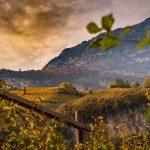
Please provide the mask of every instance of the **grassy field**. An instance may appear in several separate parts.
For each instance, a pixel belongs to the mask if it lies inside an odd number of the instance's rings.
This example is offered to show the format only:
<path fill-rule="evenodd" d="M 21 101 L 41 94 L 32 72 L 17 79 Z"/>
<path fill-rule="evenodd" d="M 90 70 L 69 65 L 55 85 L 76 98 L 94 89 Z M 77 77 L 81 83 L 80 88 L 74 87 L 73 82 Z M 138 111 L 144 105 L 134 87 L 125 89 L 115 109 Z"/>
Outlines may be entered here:
<path fill-rule="evenodd" d="M 51 109 L 55 109 L 60 105 L 63 103 L 68 103 L 68 102 L 79 98 L 79 96 L 67 94 L 62 94 L 56 93 L 56 88 L 58 87 L 35 87 L 37 88 L 33 87 L 35 88 L 26 88 L 26 94 L 24 94 L 24 89 L 19 89 L 12 92 L 13 93 L 30 101 L 41 101 L 42 105 Z"/>
<path fill-rule="evenodd" d="M 107 110 L 114 110 L 124 109 L 127 107 L 131 107 L 137 105 L 141 103 L 147 103 L 148 101 L 147 96 L 145 95 L 148 91 L 150 94 L 150 89 L 138 88 L 133 89 L 129 88 L 117 88 L 115 89 L 109 89 L 101 90 L 97 91 L 90 95 L 87 94 L 86 96 L 70 101 L 71 102 L 61 104 L 57 110 L 59 112 L 65 115 L 69 115 L 75 113 L 72 111 L 76 110 L 89 113 L 90 114 L 95 114 L 97 110 L 103 112 Z"/>
<path fill-rule="evenodd" d="M 62 113 L 63 112 L 67 110 L 70 114 L 74 109 L 81 110 L 91 111 L 93 109 L 104 109 L 110 106 L 111 107 L 115 109 L 121 104 L 127 105 L 131 105 L 138 102 L 146 99 L 145 93 L 149 92 L 150 94 L 150 89 L 138 88 L 133 89 L 129 88 L 117 88 L 113 89 L 97 90 L 93 91 L 92 94 L 88 94 L 88 92 L 86 91 L 82 91 L 83 95 L 81 96 L 74 95 L 68 94 L 56 93 L 56 88 L 58 87 L 38 87 L 34 88 L 27 88 L 27 93 L 23 95 L 23 89 L 19 89 L 15 91 L 12 92 L 17 95 L 32 101 L 41 101 L 41 104 L 48 108 Z"/>

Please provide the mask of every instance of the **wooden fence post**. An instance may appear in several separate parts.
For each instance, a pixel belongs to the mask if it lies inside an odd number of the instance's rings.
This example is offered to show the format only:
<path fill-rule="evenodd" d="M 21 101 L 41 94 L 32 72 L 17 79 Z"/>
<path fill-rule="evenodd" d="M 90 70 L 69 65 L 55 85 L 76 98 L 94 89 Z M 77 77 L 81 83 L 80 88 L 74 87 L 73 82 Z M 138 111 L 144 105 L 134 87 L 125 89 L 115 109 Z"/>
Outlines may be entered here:
<path fill-rule="evenodd" d="M 26 94 L 26 87 L 24 87 L 24 94 Z"/>
<path fill-rule="evenodd" d="M 76 144 L 83 143 L 84 145 L 84 131 L 82 130 L 76 129 L 75 132 L 75 138 Z M 78 111 L 75 111 L 75 120 L 76 122 L 80 122 L 80 123 L 83 121 L 82 118 L 83 120 L 82 116 L 81 112 L 80 115 Z"/>

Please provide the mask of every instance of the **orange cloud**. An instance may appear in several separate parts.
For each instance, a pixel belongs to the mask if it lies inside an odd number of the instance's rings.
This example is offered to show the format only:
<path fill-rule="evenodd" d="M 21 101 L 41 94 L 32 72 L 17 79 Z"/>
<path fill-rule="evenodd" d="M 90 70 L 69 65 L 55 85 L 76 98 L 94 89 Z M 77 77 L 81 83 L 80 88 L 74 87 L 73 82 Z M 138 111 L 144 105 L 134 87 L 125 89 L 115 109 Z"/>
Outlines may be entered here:
<path fill-rule="evenodd" d="M 1 53 L 0 58 L 1 61 L 0 68 L 3 67 L 14 69 L 30 69 L 34 68 L 36 69 L 40 69 L 52 58 L 60 53 L 64 48 L 76 45 L 82 41 L 87 39 L 91 37 L 88 33 L 85 28 L 86 24 L 90 21 L 95 21 L 100 22 L 100 17 L 108 13 L 113 12 L 115 16 L 116 20 L 116 26 L 114 27 L 119 27 L 139 22 L 143 20 L 147 17 L 149 17 L 150 11 L 149 7 L 150 5 L 150 0 L 143 0 L 141 4 L 141 0 L 133 0 L 129 1 L 119 0 L 0 0 L 0 53 Z"/>

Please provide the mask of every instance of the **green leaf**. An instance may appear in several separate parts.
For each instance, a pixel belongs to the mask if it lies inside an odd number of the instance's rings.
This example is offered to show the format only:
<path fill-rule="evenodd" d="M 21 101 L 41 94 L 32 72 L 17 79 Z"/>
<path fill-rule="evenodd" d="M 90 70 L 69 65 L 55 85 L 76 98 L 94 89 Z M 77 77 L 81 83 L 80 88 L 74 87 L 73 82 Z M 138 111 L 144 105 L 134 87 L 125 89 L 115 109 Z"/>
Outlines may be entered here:
<path fill-rule="evenodd" d="M 89 46 L 89 48 L 99 48 L 104 51 L 105 51 L 114 47 L 118 46 L 119 44 L 119 40 L 116 38 L 111 38 L 109 37 L 104 39 L 100 38 L 99 38 L 95 40 L 93 40 Z"/>
<path fill-rule="evenodd" d="M 131 26 L 126 26 L 128 27 L 123 28 L 120 34 L 120 37 L 122 37 L 129 32 L 131 32 L 132 28 Z"/>
<path fill-rule="evenodd" d="M 114 47 L 118 46 L 119 44 L 119 40 L 116 38 L 107 38 L 100 41 L 100 48 L 105 51 Z"/>
<path fill-rule="evenodd" d="M 137 46 L 138 50 L 139 50 L 146 46 L 150 45 L 150 38 L 144 38 L 143 40 L 139 42 Z"/>
<path fill-rule="evenodd" d="M 96 39 L 92 40 L 92 41 L 89 46 L 89 48 L 99 48 L 100 47 L 100 43 L 102 39 L 100 38 Z"/>
<path fill-rule="evenodd" d="M 112 28 L 113 24 L 115 20 L 112 14 L 108 14 L 110 15 L 107 15 L 103 17 L 102 18 L 101 25 L 102 23 L 102 28 L 104 29 L 108 32 L 110 32 Z"/>
<path fill-rule="evenodd" d="M 101 31 L 101 30 L 96 23 L 92 22 L 90 22 L 87 26 L 87 30 L 91 33 L 97 33 Z"/>

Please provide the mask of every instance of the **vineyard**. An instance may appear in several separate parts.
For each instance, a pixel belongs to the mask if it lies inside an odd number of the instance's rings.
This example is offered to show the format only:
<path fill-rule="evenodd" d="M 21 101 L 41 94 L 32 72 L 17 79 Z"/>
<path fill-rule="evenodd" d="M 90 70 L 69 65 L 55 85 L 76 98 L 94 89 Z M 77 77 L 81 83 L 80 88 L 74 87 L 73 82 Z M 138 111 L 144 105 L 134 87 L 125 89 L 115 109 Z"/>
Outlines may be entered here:
<path fill-rule="evenodd" d="M 142 133 L 140 132 L 128 137 L 124 130 L 118 137 L 114 138 L 116 139 L 110 137 L 106 126 L 103 120 L 104 118 L 101 116 L 95 118 L 95 122 L 88 127 L 85 125 L 76 121 L 78 121 L 79 121 L 76 115 L 75 121 L 70 119 L 57 113 L 50 110 L 40 105 L 40 103 L 31 101 L 25 99 L 9 93 L 5 91 L 1 90 L 0 93 L 1 99 L 0 112 L 1 110 L 0 120 L 1 126 L 0 131 L 0 135 L 1 149 L 36 149 L 38 150 L 42 149 L 49 150 L 54 149 L 58 150 L 67 149 L 85 149 L 98 150 L 98 148 L 109 149 L 122 149 L 120 150 L 129 149 L 136 149 L 136 148 L 145 150 L 150 148 L 150 141 L 149 132 Z M 76 129 L 73 133 L 71 129 L 72 127 Z M 70 139 L 65 138 L 69 135 Z M 119 131 L 119 124 L 118 129 Z"/>

